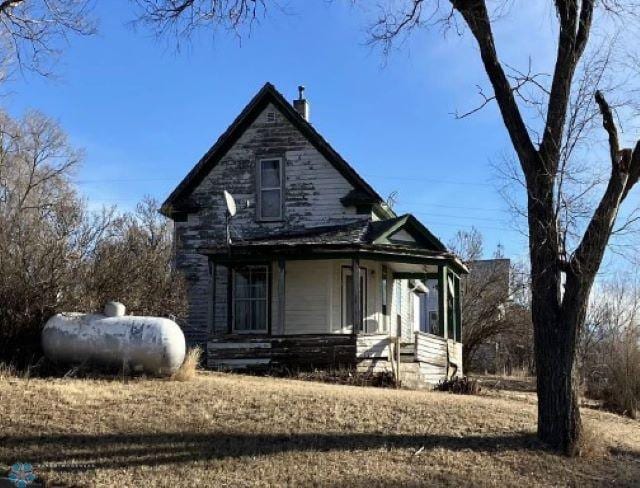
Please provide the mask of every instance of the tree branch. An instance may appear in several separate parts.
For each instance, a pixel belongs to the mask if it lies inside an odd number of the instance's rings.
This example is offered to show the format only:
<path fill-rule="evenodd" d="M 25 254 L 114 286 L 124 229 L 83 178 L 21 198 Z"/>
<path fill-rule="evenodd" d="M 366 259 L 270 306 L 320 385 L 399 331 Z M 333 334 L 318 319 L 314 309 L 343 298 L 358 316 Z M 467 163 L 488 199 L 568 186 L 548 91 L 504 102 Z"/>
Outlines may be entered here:
<path fill-rule="evenodd" d="M 497 55 L 490 21 L 485 2 L 481 0 L 451 0 L 451 4 L 463 17 L 479 45 L 482 60 L 494 90 L 496 99 L 510 137 L 524 170 L 525 174 L 529 175 L 538 157 L 514 97 L 513 91 Z"/>
<path fill-rule="evenodd" d="M 549 100 L 545 127 L 540 148 L 540 153 L 545 164 L 552 166 L 544 169 L 551 174 L 555 174 L 562 143 L 562 138 L 570 96 L 572 80 L 577 65 L 586 45 L 590 31 L 594 5 L 594 0 L 583 0 L 581 6 L 580 13 L 577 9 L 578 2 L 574 0 L 560 1 L 556 0 L 556 9 L 560 18 L 560 28 L 557 55 Z"/>
<path fill-rule="evenodd" d="M 595 96 L 603 119 L 603 126 L 608 133 L 612 168 L 608 185 L 571 260 L 571 268 L 574 274 L 585 276 L 589 282 L 591 277 L 595 276 L 611 234 L 620 205 L 630 190 L 638 180 L 640 173 L 640 140 L 633 151 L 629 149 L 620 150 L 617 130 L 614 121 L 612 111 L 603 94 L 598 91 Z"/>

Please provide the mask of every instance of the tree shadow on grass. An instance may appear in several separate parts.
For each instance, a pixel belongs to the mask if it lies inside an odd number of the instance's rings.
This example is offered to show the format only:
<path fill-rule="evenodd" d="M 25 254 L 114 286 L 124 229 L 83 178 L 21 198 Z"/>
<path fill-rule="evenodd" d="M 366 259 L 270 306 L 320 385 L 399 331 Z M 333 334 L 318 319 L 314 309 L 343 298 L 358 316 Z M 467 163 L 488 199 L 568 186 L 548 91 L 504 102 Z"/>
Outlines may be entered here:
<path fill-rule="evenodd" d="M 9 464 L 19 458 L 35 464 L 55 465 L 58 471 L 85 471 L 89 465 L 94 468 L 118 469 L 139 466 L 152 466 L 208 460 L 262 456 L 291 452 L 320 451 L 318 452 L 406 449 L 427 451 L 439 448 L 457 451 L 488 452 L 535 450 L 545 449 L 532 434 L 524 432 L 497 436 L 468 436 L 377 434 L 364 433 L 340 434 L 247 434 L 214 432 L 210 433 L 190 433 L 173 432 L 167 433 L 133 434 L 44 434 L 40 436 L 0 436 L 0 462 Z"/>

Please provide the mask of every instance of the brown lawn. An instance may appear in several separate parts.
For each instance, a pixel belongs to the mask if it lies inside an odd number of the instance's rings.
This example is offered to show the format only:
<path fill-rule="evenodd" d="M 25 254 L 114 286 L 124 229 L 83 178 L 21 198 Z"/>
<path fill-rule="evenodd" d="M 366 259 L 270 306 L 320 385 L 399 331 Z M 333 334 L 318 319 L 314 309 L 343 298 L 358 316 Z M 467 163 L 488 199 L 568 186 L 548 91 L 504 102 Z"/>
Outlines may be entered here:
<path fill-rule="evenodd" d="M 607 413 L 588 410 L 582 412 L 593 442 L 588 456 L 572 460 L 543 451 L 534 439 L 535 406 L 532 402 L 492 395 L 469 397 L 446 394 L 330 385 L 281 379 L 202 373 L 193 381 L 184 383 L 159 380 L 106 381 L 62 379 L 52 380 L 0 377 L 0 464 L 5 466 L 15 461 L 29 461 L 49 482 L 78 486 L 260 486 L 287 485 L 310 486 L 520 486 L 640 486 L 640 422 Z"/>

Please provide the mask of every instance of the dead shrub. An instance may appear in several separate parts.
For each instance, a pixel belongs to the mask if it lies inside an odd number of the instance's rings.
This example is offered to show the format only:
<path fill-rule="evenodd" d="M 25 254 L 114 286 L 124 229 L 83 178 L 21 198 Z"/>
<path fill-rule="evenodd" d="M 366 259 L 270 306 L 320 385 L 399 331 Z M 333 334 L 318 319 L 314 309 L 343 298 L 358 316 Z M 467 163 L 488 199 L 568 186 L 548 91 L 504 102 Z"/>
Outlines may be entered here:
<path fill-rule="evenodd" d="M 590 306 L 586 328 L 582 338 L 581 351 L 582 372 L 585 395 L 593 399 L 600 400 L 604 408 L 634 418 L 638 417 L 640 406 L 640 287 L 635 279 L 631 276 L 623 274 L 602 285 Z"/>
<path fill-rule="evenodd" d="M 187 351 L 184 361 L 178 370 L 171 376 L 171 380 L 176 381 L 191 381 L 196 377 L 198 368 L 200 364 L 202 354 L 202 350 L 199 346 L 195 346 Z"/>
<path fill-rule="evenodd" d="M 15 368 L 13 365 L 4 363 L 0 363 L 0 380 L 3 380 L 16 377 L 18 376 Z"/>
<path fill-rule="evenodd" d="M 606 407 L 633 418 L 637 418 L 640 407 L 640 347 L 635 337 L 629 337 L 615 345 L 609 359 L 607 384 L 601 393 Z"/>
<path fill-rule="evenodd" d="M 463 377 L 455 377 L 449 380 L 440 381 L 434 389 L 438 391 L 444 391 L 458 394 L 475 395 L 480 393 L 481 388 L 477 380 L 472 380 L 465 376 Z"/>
<path fill-rule="evenodd" d="M 579 455 L 584 458 L 591 459 L 602 458 L 607 456 L 608 452 L 607 448 L 602 440 L 602 436 L 597 433 L 591 425 L 584 423 L 582 430 L 582 435 L 580 439 Z"/>

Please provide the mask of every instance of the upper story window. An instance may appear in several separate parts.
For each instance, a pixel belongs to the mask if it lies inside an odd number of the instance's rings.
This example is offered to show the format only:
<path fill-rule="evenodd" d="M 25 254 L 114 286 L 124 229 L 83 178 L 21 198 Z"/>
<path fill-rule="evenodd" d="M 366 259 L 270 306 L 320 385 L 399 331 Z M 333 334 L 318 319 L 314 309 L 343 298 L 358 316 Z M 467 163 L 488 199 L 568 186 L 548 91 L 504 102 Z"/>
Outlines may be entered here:
<path fill-rule="evenodd" d="M 258 187 L 257 191 L 258 207 L 258 220 L 273 221 L 282 220 L 283 216 L 283 176 L 282 159 L 277 158 L 259 160 L 258 165 Z"/>

